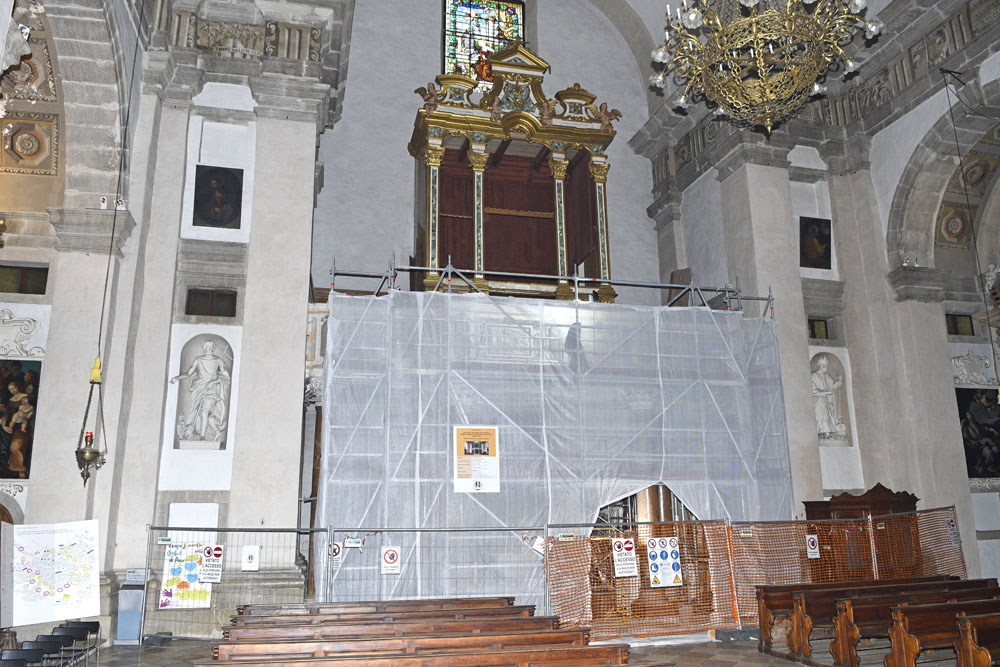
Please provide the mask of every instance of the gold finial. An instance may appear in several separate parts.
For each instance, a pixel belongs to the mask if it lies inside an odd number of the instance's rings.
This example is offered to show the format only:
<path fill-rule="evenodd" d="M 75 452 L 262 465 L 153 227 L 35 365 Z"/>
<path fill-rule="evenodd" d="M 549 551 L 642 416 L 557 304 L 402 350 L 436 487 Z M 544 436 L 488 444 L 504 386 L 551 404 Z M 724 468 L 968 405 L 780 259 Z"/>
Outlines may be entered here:
<path fill-rule="evenodd" d="M 91 371 L 90 380 L 90 384 L 101 384 L 101 361 L 98 356 L 95 360 L 94 365 Z"/>

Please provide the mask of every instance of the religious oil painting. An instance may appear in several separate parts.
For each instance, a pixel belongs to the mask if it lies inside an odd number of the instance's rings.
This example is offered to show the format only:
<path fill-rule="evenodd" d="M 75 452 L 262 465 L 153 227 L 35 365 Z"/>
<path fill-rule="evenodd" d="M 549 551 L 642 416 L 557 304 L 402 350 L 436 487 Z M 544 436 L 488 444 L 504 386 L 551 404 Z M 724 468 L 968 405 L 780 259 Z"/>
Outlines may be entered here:
<path fill-rule="evenodd" d="M 25 479 L 29 478 L 35 424 L 37 400 L 41 367 L 41 361 L 17 360 L 1 360 L 0 365 L 0 479 Z"/>
<path fill-rule="evenodd" d="M 477 89 L 484 93 L 492 87 L 492 70 L 488 60 L 492 54 L 505 48 L 516 42 L 523 41 L 523 3 L 495 0 L 446 0 L 444 40 L 445 74 L 463 74 L 479 81 Z"/>
<path fill-rule="evenodd" d="M 807 268 L 824 269 L 828 270 L 832 268 L 831 255 L 831 221 L 828 219 L 800 216 L 800 267 Z"/>
<path fill-rule="evenodd" d="M 993 388 L 984 389 L 956 388 L 956 395 L 962 431 L 968 474 L 970 478 L 1000 478 L 1000 406 L 997 401 L 997 390 Z"/>
<path fill-rule="evenodd" d="M 184 346 L 181 353 L 181 372 L 170 379 L 170 384 L 178 384 L 178 393 L 174 449 L 226 450 L 232 379 L 233 359 L 233 349 L 223 337 L 213 334 L 200 334 L 191 338 Z"/>
<path fill-rule="evenodd" d="M 238 169 L 201 165 L 197 165 L 196 170 L 193 224 L 195 226 L 225 229 L 239 229 L 241 222 L 241 208 L 243 184 L 243 169 Z"/>

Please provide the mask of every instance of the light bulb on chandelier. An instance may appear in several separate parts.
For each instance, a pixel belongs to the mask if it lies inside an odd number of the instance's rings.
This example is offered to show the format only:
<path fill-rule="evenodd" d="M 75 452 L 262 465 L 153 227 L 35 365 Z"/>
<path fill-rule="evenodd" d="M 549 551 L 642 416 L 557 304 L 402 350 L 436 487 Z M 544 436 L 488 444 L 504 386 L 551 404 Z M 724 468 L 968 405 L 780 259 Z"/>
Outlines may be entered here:
<path fill-rule="evenodd" d="M 671 71 L 684 89 L 681 99 L 687 102 L 703 99 L 740 126 L 764 126 L 769 133 L 775 124 L 797 111 L 812 97 L 827 92 L 823 82 L 828 71 L 842 67 L 845 75 L 857 71 L 858 63 L 843 50 L 860 29 L 868 41 L 882 32 L 884 25 L 878 18 L 865 19 L 858 14 L 866 9 L 867 0 L 686 0 L 674 11 L 666 4 L 665 42 L 651 52 L 651 60 L 665 66 L 656 70 L 650 78 L 651 86 L 665 88 Z"/>

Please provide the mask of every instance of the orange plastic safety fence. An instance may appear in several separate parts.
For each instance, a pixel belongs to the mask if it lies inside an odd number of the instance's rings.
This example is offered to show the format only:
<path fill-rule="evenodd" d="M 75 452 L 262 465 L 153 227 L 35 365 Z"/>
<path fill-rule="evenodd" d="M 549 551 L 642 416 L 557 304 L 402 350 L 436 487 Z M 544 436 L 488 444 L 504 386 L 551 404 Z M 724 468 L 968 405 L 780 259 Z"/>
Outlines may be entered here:
<path fill-rule="evenodd" d="M 916 513 L 882 516 L 869 519 L 728 524 L 723 522 L 635 524 L 612 531 L 595 526 L 589 536 L 550 538 L 546 550 L 546 572 L 552 609 L 564 626 L 590 626 L 594 639 L 694 632 L 714 628 L 757 623 L 756 585 L 867 579 L 883 579 L 940 574 L 965 576 L 965 565 L 953 507 Z M 619 548 L 620 571 L 616 572 L 614 538 L 631 540 Z M 635 575 L 627 575 L 630 552 L 634 553 Z"/>

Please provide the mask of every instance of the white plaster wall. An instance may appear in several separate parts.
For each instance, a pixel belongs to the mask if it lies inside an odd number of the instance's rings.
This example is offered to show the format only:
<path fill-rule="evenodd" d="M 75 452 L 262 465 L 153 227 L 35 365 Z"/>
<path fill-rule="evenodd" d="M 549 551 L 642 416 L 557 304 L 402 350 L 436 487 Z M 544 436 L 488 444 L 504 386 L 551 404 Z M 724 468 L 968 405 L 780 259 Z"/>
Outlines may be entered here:
<path fill-rule="evenodd" d="M 723 230 L 722 207 L 720 184 L 717 178 L 717 170 L 710 168 L 684 191 L 681 207 L 681 224 L 683 232 L 684 251 L 687 262 L 692 271 L 692 279 L 695 284 L 720 287 L 729 282 L 729 270 L 725 248 L 726 241 Z"/>
<path fill-rule="evenodd" d="M 325 164 L 325 186 L 318 197 L 313 238 L 313 284 L 327 285 L 333 257 L 339 269 L 382 271 L 393 253 L 404 263 L 413 252 L 414 162 L 406 148 L 421 99 L 412 92 L 441 73 L 442 16 L 422 3 L 390 3 L 362 0 L 355 7 L 351 44 L 351 64 L 341 121 L 322 136 L 318 158 Z M 543 84 L 547 97 L 577 81 L 624 116 L 616 125 L 618 135 L 609 150 L 608 204 L 612 277 L 658 281 L 656 235 L 644 208 L 651 202 L 652 176 L 648 161 L 630 151 L 627 142 L 648 117 L 644 79 L 625 41 L 599 10 L 581 0 L 546 0 L 537 4 L 538 42 L 544 45 L 539 55 L 553 65 Z M 654 292 L 619 289 L 621 302 L 656 304 L 660 298 Z M 399 68 L 399 54 L 385 45 L 406 42 L 406 69 Z M 359 287 L 359 282 L 338 278 L 338 287 Z"/>
<path fill-rule="evenodd" d="M 973 510 L 975 520 L 975 527 L 977 531 L 1000 531 L 1000 494 L 993 492 L 987 493 L 971 493 Z"/>
<path fill-rule="evenodd" d="M 982 569 L 981 576 L 988 578 L 1000 578 L 1000 540 L 979 540 L 978 547 Z"/>

